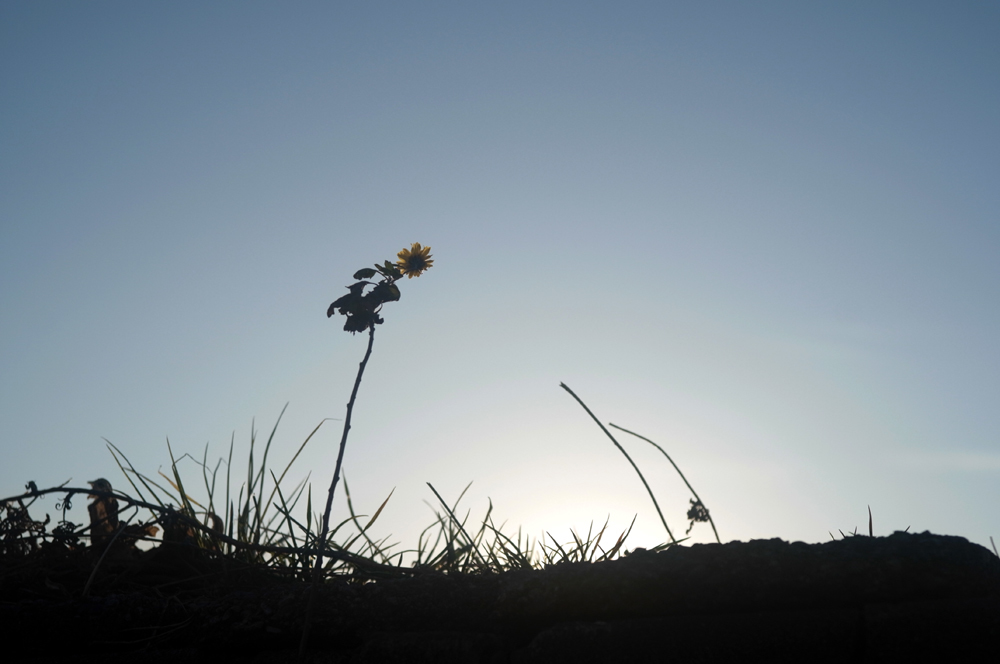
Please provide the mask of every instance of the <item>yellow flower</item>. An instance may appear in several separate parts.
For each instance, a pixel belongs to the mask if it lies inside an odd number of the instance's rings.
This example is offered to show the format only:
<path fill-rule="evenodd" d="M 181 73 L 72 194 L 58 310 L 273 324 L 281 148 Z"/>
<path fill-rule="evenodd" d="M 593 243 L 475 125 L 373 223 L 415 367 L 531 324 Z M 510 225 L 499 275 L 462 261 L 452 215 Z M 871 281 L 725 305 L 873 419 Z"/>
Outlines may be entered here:
<path fill-rule="evenodd" d="M 411 249 L 404 249 L 398 253 L 398 259 L 397 264 L 402 272 L 409 278 L 416 276 L 419 277 L 422 272 L 430 268 L 433 263 L 429 253 L 430 247 L 422 247 L 420 243 L 413 243 Z"/>

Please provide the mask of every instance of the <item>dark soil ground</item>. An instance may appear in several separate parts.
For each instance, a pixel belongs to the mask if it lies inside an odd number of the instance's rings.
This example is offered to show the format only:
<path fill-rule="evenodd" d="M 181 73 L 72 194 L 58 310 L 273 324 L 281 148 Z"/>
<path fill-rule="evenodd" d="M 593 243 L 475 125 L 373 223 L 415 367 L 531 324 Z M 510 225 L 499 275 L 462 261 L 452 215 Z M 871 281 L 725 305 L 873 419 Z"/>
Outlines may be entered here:
<path fill-rule="evenodd" d="M 544 570 L 485 575 L 423 574 L 363 584 L 335 580 L 319 587 L 305 662 L 594 662 L 837 661 L 888 662 L 993 660 L 1000 649 L 1000 557 L 960 537 L 897 533 L 884 538 L 852 537 L 820 544 L 788 543 L 777 539 L 673 547 L 655 554 L 640 549 L 617 561 L 555 565 Z M 42 550 L 27 556 L 0 558 L 0 619 L 8 649 L 31 661 L 170 662 L 230 661 L 295 662 L 310 590 L 307 582 L 285 579 L 183 546 L 162 546 L 144 553 L 133 550 L 103 561 L 91 580 L 96 558 L 90 550 Z"/>

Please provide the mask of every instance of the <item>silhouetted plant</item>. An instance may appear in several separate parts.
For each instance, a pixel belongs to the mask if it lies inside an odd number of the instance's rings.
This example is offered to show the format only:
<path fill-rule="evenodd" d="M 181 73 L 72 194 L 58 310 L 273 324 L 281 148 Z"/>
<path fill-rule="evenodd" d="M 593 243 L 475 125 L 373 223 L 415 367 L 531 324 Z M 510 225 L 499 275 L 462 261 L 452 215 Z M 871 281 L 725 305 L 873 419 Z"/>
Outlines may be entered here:
<path fill-rule="evenodd" d="M 385 303 L 399 300 L 401 296 L 396 282 L 405 275 L 409 278 L 418 277 L 434 264 L 430 256 L 430 247 L 424 247 L 419 243 L 413 243 L 409 249 L 405 248 L 398 253 L 395 264 L 387 260 L 382 264 L 375 264 L 374 268 L 362 268 L 353 275 L 357 282 L 347 287 L 350 293 L 335 300 L 329 307 L 327 313 L 328 318 L 338 312 L 346 317 L 344 330 L 353 333 L 369 330 L 369 338 L 366 352 L 360 364 L 350 399 L 348 403 L 338 455 L 322 519 L 319 540 L 319 549 L 314 566 L 313 583 L 318 583 L 322 573 L 322 563 L 326 546 L 333 500 L 340 473 L 350 427 L 353 409 L 366 365 L 371 355 L 376 325 L 383 323 L 384 319 L 379 314 Z M 315 591 L 310 596 L 300 649 L 300 657 L 307 642 Z M 378 282 L 368 281 L 377 275 L 381 275 Z"/>
<path fill-rule="evenodd" d="M 387 260 L 382 265 L 376 264 L 374 268 L 362 268 L 352 276 L 359 281 L 347 287 L 350 292 L 336 300 L 328 307 L 327 316 L 332 317 L 336 311 L 346 317 L 344 330 L 353 333 L 369 330 L 369 339 L 367 349 L 358 371 L 347 409 L 338 455 L 322 519 L 319 539 L 320 551 L 315 563 L 315 578 L 321 574 L 323 553 L 329 528 L 329 522 L 335 490 L 339 479 L 354 406 L 364 371 L 371 354 L 374 339 L 375 325 L 385 322 L 379 314 L 383 305 L 400 299 L 400 292 L 396 282 L 405 275 L 409 278 L 418 277 L 434 264 L 430 256 L 430 247 L 422 247 L 420 243 L 413 243 L 410 249 L 404 249 L 398 252 L 395 264 Z M 368 281 L 377 275 L 382 276 L 378 282 Z"/>

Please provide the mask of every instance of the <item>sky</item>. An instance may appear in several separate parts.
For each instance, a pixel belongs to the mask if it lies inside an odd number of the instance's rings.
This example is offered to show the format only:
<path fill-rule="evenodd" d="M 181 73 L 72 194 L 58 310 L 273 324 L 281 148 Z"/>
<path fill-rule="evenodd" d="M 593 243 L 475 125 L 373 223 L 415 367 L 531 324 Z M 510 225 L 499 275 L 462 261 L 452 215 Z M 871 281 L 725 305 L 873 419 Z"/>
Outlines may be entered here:
<path fill-rule="evenodd" d="M 353 416 L 344 465 L 355 509 L 369 515 L 393 492 L 372 533 L 413 549 L 437 506 L 428 481 L 450 502 L 468 485 L 458 513 L 506 524 L 505 531 L 564 542 L 608 520 L 608 540 L 635 524 L 626 546 L 652 546 L 668 539 L 636 471 L 559 383 L 570 386 L 599 418 L 647 436 L 668 451 L 711 512 L 722 541 L 774 538 L 815 543 L 867 526 L 869 505 L 877 536 L 905 529 L 966 537 L 989 548 L 1000 529 L 1000 5 L 988 2 L 567 2 L 165 3 L 8 1 L 0 8 L 0 494 L 104 478 L 127 489 L 105 439 L 151 477 L 170 468 L 169 452 L 217 461 L 233 447 L 233 478 L 244 477 L 252 432 L 264 443 L 279 419 L 267 464 L 279 474 L 311 431 L 323 422 L 287 475 L 287 488 L 308 478 L 318 504 L 332 477 L 346 406 L 367 341 L 324 314 L 359 269 L 389 259 L 414 242 L 430 246 L 435 265 L 419 278 L 400 281 L 402 300 L 385 305 Z M 675 536 L 684 537 L 690 493 L 663 455 L 636 437 L 616 436 L 645 475 Z M 715 541 L 707 524 L 697 524 L 685 544 Z M 202 470 L 188 457 L 179 468 L 196 485 Z M 32 509 L 59 519 L 53 495 Z M 342 482 L 333 521 L 347 515 Z"/>

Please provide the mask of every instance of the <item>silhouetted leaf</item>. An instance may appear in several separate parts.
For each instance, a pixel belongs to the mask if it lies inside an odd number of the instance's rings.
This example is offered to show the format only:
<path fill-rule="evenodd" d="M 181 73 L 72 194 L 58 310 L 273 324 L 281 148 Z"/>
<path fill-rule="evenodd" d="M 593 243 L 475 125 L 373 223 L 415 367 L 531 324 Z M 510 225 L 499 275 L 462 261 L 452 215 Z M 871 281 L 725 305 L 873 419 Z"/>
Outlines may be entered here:
<path fill-rule="evenodd" d="M 344 326 L 344 330 L 354 333 L 363 331 L 376 324 L 380 324 L 384 322 L 382 318 L 377 315 L 373 310 L 366 310 L 356 314 L 348 315 Z"/>
<path fill-rule="evenodd" d="M 334 301 L 330 306 L 328 312 L 328 316 L 331 316 L 333 311 L 339 308 L 343 308 L 349 305 L 354 300 L 359 298 L 358 294 L 350 293 Z"/>
<path fill-rule="evenodd" d="M 400 270 L 397 265 L 386 260 L 382 266 L 376 265 L 376 267 L 380 273 L 387 277 L 394 279 L 399 279 L 402 275 Z"/>
<path fill-rule="evenodd" d="M 694 521 L 707 522 L 709 513 L 706 507 L 699 501 L 693 499 L 689 500 L 691 506 L 687 514 L 687 518 Z"/>
<path fill-rule="evenodd" d="M 362 320 L 362 317 L 358 316 L 347 316 L 343 330 L 353 333 L 366 330 L 368 326 L 368 321 Z"/>
<path fill-rule="evenodd" d="M 373 308 L 377 307 L 386 302 L 398 300 L 400 296 L 398 288 L 393 284 L 389 282 L 384 282 L 375 286 L 370 293 L 366 296 L 372 304 Z"/>
<path fill-rule="evenodd" d="M 364 268 L 357 271 L 353 276 L 353 278 L 358 279 L 367 279 L 372 277 L 376 275 L 376 270 L 372 268 Z"/>
<path fill-rule="evenodd" d="M 363 289 L 369 283 L 361 281 L 347 287 L 350 292 L 334 301 L 330 306 L 327 313 L 328 317 L 332 317 L 335 310 L 340 309 L 343 314 L 350 313 L 344 310 L 356 310 L 361 304 Z"/>

